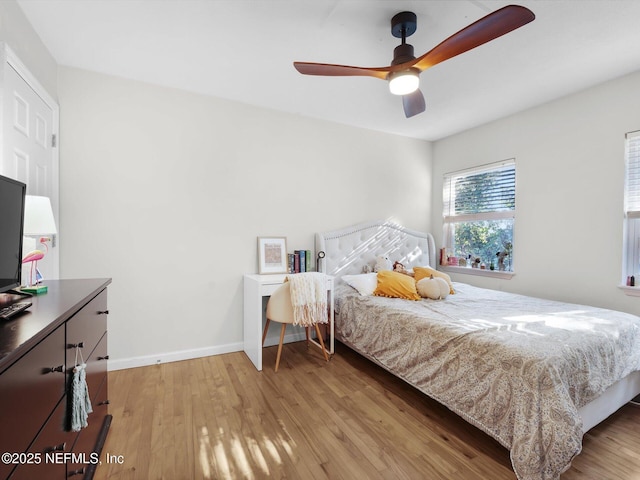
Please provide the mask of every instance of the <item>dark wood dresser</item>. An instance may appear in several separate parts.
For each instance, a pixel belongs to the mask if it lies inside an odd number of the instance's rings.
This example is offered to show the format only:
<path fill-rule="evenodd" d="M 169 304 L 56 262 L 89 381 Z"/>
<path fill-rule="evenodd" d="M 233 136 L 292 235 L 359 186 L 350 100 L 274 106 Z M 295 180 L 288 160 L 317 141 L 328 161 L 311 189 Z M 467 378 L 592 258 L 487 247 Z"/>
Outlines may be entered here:
<path fill-rule="evenodd" d="M 29 298 L 33 304 L 28 310 L 9 320 L 0 321 L 0 460 L 0 479 L 53 479 L 78 478 L 91 479 L 100 460 L 100 455 L 111 421 L 108 408 L 107 361 L 107 288 L 112 279 L 79 279 L 44 282 L 49 292 Z M 87 384 L 93 410 L 88 419 L 88 426 L 77 432 L 68 431 L 69 389 L 78 346 L 86 364 Z"/>

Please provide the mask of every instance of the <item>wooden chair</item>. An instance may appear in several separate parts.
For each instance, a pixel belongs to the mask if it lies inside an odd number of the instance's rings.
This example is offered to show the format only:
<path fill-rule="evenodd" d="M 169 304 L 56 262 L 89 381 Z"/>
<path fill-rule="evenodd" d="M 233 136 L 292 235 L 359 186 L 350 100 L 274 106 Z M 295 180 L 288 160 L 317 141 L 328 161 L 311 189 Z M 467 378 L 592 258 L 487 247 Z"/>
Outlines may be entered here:
<path fill-rule="evenodd" d="M 292 301 L 291 303 L 290 282 L 285 282 L 271 295 L 267 304 L 266 315 L 266 322 L 263 334 L 262 341 L 263 347 L 265 341 L 268 329 L 271 321 L 282 323 L 281 329 L 280 338 L 276 359 L 275 372 L 277 372 L 279 365 L 282 351 L 283 341 L 287 324 L 293 324 L 294 320 Z M 315 329 L 325 359 L 328 363 L 329 358 L 324 345 L 324 341 L 318 323 L 314 323 Z M 309 346 L 309 327 L 305 327 L 307 346 Z"/>

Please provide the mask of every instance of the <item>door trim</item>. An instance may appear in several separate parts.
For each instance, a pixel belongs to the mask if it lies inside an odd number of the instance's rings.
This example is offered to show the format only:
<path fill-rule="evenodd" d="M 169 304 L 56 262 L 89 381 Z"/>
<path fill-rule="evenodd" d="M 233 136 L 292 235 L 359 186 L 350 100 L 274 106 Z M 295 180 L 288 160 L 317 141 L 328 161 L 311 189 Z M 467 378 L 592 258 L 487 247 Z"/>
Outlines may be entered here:
<path fill-rule="evenodd" d="M 59 146 L 60 142 L 59 129 L 59 106 L 57 102 L 48 92 L 9 46 L 6 42 L 0 42 L 0 58 L 1 62 L 0 71 L 0 104 L 4 99 L 3 90 L 5 71 L 6 68 L 13 68 L 34 91 L 52 111 L 52 135 L 55 135 L 56 141 L 52 148 L 52 164 L 53 168 L 52 177 L 52 207 L 55 218 L 57 222 L 58 232 L 56 236 L 56 248 L 52 249 L 54 254 L 53 263 L 53 277 L 58 279 L 60 275 L 59 268 L 59 257 L 61 233 L 59 210 L 60 197 L 59 190 Z M 0 116 L 0 125 L 3 120 Z"/>

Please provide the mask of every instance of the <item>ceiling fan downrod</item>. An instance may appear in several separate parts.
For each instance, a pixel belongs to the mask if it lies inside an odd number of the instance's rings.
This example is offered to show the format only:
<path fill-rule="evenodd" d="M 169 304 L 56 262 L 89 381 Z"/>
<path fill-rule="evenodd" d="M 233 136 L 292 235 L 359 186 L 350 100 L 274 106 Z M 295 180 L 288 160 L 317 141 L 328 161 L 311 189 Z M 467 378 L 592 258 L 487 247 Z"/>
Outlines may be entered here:
<path fill-rule="evenodd" d="M 395 65 L 407 62 L 415 59 L 413 46 L 406 43 L 406 38 L 415 33 L 417 26 L 417 18 L 414 12 L 400 12 L 391 19 L 391 31 L 393 36 L 397 38 L 401 38 L 401 44 L 394 48 L 394 57 L 390 65 Z"/>
<path fill-rule="evenodd" d="M 401 38 L 401 44 L 394 48 L 394 55 L 390 66 L 398 65 L 415 60 L 414 49 L 411 44 L 406 43 L 406 37 L 410 36 L 416 31 L 417 25 L 417 16 L 412 12 L 400 12 L 393 17 L 391 21 L 391 27 L 392 35 L 397 38 Z M 419 69 L 410 67 L 402 70 L 394 71 L 389 72 L 387 79 L 389 83 L 389 89 L 392 94 L 405 96 L 414 92 L 419 88 Z"/>

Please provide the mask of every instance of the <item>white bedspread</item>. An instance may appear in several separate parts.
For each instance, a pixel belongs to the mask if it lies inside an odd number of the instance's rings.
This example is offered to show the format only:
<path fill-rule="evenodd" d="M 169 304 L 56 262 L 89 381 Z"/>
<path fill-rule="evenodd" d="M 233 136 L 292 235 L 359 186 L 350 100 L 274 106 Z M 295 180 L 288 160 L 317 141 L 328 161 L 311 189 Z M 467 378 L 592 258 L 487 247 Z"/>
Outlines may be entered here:
<path fill-rule="evenodd" d="M 556 480 L 582 448 L 582 427 L 578 409 L 595 398 L 613 383 L 640 368 L 640 319 L 633 315 L 586 306 L 556 302 L 473 287 L 465 284 L 455 283 L 456 294 L 442 301 L 424 300 L 419 302 L 381 297 L 363 297 L 346 285 L 336 287 L 336 337 L 448 407 L 495 438 L 510 450 L 512 464 L 517 477 L 522 480 Z"/>

